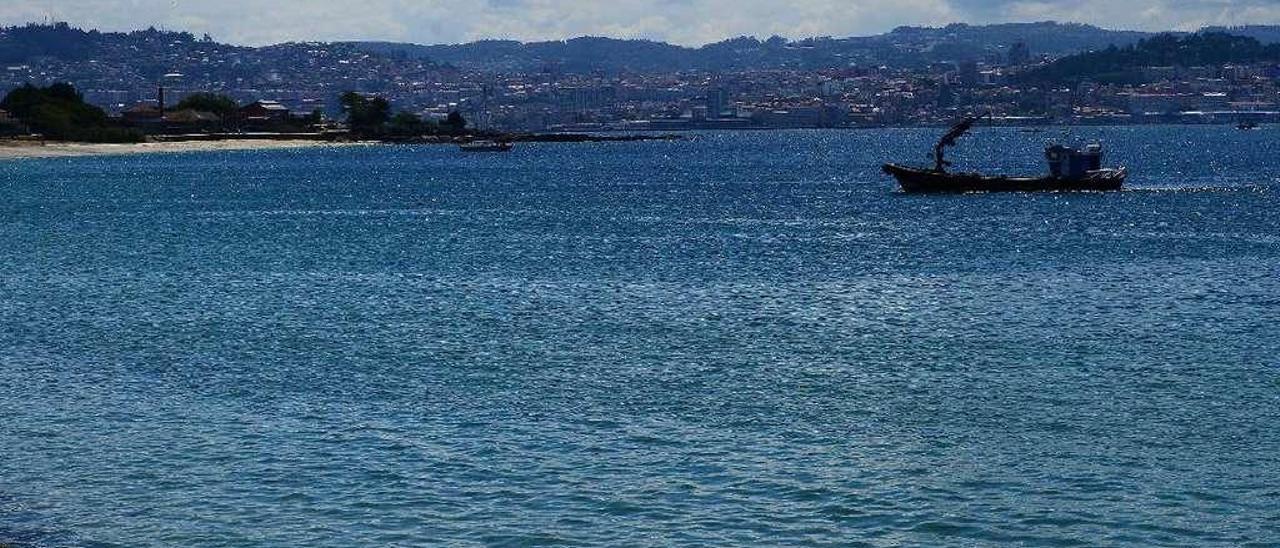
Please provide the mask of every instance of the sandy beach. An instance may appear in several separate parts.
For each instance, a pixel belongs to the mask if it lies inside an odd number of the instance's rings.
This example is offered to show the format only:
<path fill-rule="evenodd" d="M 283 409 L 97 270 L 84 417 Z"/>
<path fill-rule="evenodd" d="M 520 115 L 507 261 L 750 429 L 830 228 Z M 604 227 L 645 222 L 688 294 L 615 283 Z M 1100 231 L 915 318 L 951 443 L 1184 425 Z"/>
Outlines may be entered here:
<path fill-rule="evenodd" d="M 49 142 L 45 143 L 21 141 L 0 141 L 0 160 L 134 154 L 212 151 L 283 149 L 330 146 L 349 146 L 361 143 L 336 143 L 324 141 L 301 140 L 232 139 L 215 141 L 152 142 L 127 144 L 106 144 Z"/>

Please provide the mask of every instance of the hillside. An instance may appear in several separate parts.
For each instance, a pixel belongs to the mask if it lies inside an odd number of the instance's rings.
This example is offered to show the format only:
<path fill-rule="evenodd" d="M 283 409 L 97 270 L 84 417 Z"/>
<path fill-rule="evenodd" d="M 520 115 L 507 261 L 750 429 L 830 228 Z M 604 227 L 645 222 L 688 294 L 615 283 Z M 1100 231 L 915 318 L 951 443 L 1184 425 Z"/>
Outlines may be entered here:
<path fill-rule="evenodd" d="M 0 90 L 11 89 L 32 82 L 72 81 L 98 103 L 129 102 L 153 94 L 156 85 L 165 75 L 181 74 L 174 84 L 190 89 L 227 92 L 247 100 L 267 90 L 304 90 L 309 93 L 345 90 L 384 91 L 402 83 L 434 78 L 449 70 L 422 59 L 394 59 L 366 51 L 348 44 L 292 43 L 255 48 L 221 44 L 208 37 L 198 38 L 188 33 L 152 29 L 123 33 L 76 29 L 65 24 L 34 25 L 0 28 L 0 61 L 4 66 L 0 76 Z"/>
<path fill-rule="evenodd" d="M 582 37 L 560 41 L 520 42 L 495 39 L 455 45 L 424 45 L 380 42 L 296 43 L 254 48 L 217 43 L 211 37 L 151 29 L 122 33 L 77 29 L 64 24 L 0 28 L 0 61 L 6 65 L 39 64 L 64 72 L 77 71 L 89 79 L 148 81 L 173 71 L 195 76 L 197 81 L 215 88 L 248 84 L 267 87 L 278 81 L 311 81 L 329 74 L 376 91 L 376 72 L 384 74 L 415 74 L 454 67 L 470 71 L 505 72 L 555 71 L 566 73 L 668 72 L 673 70 L 814 69 L 846 67 L 851 65 L 917 67 L 939 62 L 1002 60 L 1013 43 L 1026 43 L 1034 55 L 1057 57 L 1115 46 L 1124 47 L 1155 35 L 1139 32 L 1109 30 L 1083 24 L 1042 22 L 987 25 L 954 24 L 942 27 L 901 27 L 881 35 L 843 38 L 821 37 L 802 39 L 740 37 L 694 48 L 646 40 Z M 1280 42 L 1280 27 L 1255 26 L 1231 28 L 1231 33 L 1258 38 L 1261 42 Z"/>
<path fill-rule="evenodd" d="M 1141 68 L 1171 66 L 1214 66 L 1237 63 L 1280 62 L 1280 44 L 1266 44 L 1252 37 L 1234 35 L 1216 31 L 1205 31 L 1190 35 L 1161 34 L 1124 47 L 1114 47 L 1065 57 L 1023 76 L 1024 81 L 1031 82 L 1071 83 L 1087 80 L 1109 83 L 1135 83 L 1141 80 Z"/>
<path fill-rule="evenodd" d="M 1270 25 L 1248 25 L 1244 26 L 1238 26 L 1226 27 L 1214 26 L 1201 29 L 1202 32 L 1218 32 L 1253 38 L 1265 44 L 1280 43 L 1280 26 Z"/>
<path fill-rule="evenodd" d="M 408 58 L 427 59 L 471 70 L 532 71 L 552 69 L 570 72 L 617 71 L 722 70 L 788 68 L 813 69 L 865 65 L 922 66 L 932 62 L 1001 59 L 1011 44 L 1026 42 L 1034 53 L 1058 56 L 1116 45 L 1128 45 L 1151 35 L 1142 32 L 1108 30 L 1088 25 L 1044 22 L 983 25 L 954 24 L 943 27 L 902 27 L 877 36 L 840 38 L 822 37 L 791 41 L 778 37 L 763 40 L 753 37 L 741 37 L 694 48 L 644 40 L 626 40 L 585 36 L 562 41 L 521 42 L 492 40 L 456 45 L 423 45 L 383 42 L 354 42 L 355 46 L 371 52 Z"/>

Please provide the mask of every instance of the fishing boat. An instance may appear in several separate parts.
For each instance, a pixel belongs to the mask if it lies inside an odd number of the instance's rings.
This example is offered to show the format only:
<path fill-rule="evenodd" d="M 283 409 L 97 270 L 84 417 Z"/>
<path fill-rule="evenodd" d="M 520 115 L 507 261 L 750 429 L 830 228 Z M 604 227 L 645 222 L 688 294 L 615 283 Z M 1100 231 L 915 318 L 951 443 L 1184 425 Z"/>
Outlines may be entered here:
<path fill-rule="evenodd" d="M 904 192 L 919 193 L 1050 191 L 1108 191 L 1121 189 L 1127 174 L 1126 168 L 1101 168 L 1102 152 L 1101 145 L 1092 144 L 1080 149 L 1059 145 L 1051 145 L 1044 150 L 1050 174 L 1041 176 L 1015 176 L 985 175 L 977 173 L 951 173 L 945 169 L 951 164 L 944 159 L 945 148 L 952 146 L 985 115 L 966 118 L 951 128 L 935 145 L 933 155 L 935 163 L 932 169 L 906 166 L 890 163 L 882 166 L 883 171 L 896 179 Z"/>
<path fill-rule="evenodd" d="M 506 152 L 512 150 L 513 146 L 512 142 L 485 140 L 476 140 L 465 143 L 459 145 L 460 150 L 464 152 Z"/>
<path fill-rule="evenodd" d="M 1254 122 L 1250 121 L 1242 121 L 1236 125 L 1238 130 L 1255 130 L 1259 128 L 1258 124 Z"/>

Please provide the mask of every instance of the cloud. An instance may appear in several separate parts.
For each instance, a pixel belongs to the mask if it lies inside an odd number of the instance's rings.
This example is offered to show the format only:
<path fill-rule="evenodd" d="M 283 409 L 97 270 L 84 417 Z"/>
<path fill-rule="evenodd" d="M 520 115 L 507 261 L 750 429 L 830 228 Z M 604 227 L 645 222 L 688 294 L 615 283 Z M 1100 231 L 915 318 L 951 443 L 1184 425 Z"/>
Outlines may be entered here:
<path fill-rule="evenodd" d="M 1280 2 L 1269 0 L 661 0 L 218 0 L 0 0 L 0 23 L 15 24 L 36 21 L 67 21 L 78 26 L 114 30 L 129 30 L 151 26 L 209 34 L 222 41 L 255 45 L 286 41 L 368 39 L 437 43 L 492 38 L 538 40 L 587 35 L 658 39 L 692 46 L 740 35 L 803 37 L 823 35 L 839 36 L 875 34 L 899 25 L 937 25 L 952 22 L 978 23 L 1053 19 L 1097 24 L 1106 27 L 1150 30 L 1193 29 L 1206 25 L 1280 23 Z"/>

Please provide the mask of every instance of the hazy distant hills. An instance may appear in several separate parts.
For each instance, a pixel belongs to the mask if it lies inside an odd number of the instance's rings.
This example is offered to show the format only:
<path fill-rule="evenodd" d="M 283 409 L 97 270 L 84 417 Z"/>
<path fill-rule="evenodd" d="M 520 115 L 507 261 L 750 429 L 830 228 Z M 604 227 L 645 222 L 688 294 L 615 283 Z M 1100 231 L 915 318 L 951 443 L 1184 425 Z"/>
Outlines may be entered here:
<path fill-rule="evenodd" d="M 499 72 L 615 73 L 622 72 L 669 72 L 674 70 L 817 69 L 886 65 L 904 67 L 970 60 L 1002 61 L 1012 44 L 1025 42 L 1033 55 L 1061 56 L 1115 46 L 1125 47 L 1154 34 L 1141 32 L 1109 30 L 1082 24 L 1043 22 L 984 25 L 955 24 L 942 27 L 901 27 L 877 36 L 836 38 L 828 37 L 797 39 L 741 37 L 693 48 L 652 41 L 586 37 L 557 41 L 529 42 L 490 40 L 454 45 L 423 45 L 381 42 L 295 43 L 255 48 L 223 44 L 210 38 L 153 29 L 124 33 L 87 31 L 60 24 L 0 28 L 0 65 L 31 65 L 47 76 L 103 82 L 148 82 L 167 72 L 183 72 L 193 81 L 214 89 L 251 86 L 268 87 L 291 83 L 351 82 L 354 88 L 375 91 L 389 80 L 429 77 L 430 73 L 457 69 Z M 1220 30 L 1270 43 L 1280 42 L 1280 26 L 1247 26 Z M 9 71 L 10 83 L 25 78 L 24 73 Z"/>
<path fill-rule="evenodd" d="M 746 36 L 694 48 L 649 41 L 586 37 L 567 40 L 524 43 L 492 40 L 458 45 L 422 45 L 381 42 L 355 42 L 358 47 L 381 54 L 427 59 L 467 69 L 534 70 L 558 70 L 567 72 L 684 70 L 689 69 L 720 70 L 783 68 L 811 69 L 867 65 L 915 66 L 941 61 L 999 59 L 1013 43 L 1025 42 L 1034 53 L 1057 56 L 1115 45 L 1124 47 L 1152 34 L 1140 32 L 1107 30 L 1088 25 L 1041 22 L 974 26 L 960 23 L 938 28 L 902 27 L 880 36 L 837 38 L 825 37 L 791 41 L 776 37 L 764 40 Z M 1272 32 L 1280 39 L 1280 27 Z"/>

